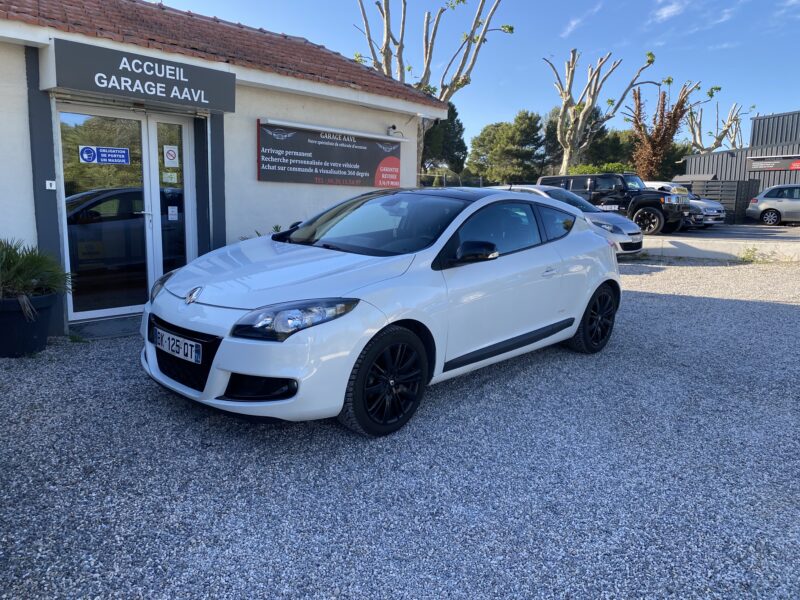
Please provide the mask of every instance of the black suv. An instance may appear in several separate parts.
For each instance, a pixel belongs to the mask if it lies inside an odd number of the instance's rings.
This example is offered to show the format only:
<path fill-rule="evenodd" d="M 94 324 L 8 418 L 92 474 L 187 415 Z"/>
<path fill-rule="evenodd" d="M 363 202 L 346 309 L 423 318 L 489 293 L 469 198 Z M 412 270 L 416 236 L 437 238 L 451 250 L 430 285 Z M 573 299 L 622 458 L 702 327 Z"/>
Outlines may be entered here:
<path fill-rule="evenodd" d="M 646 188 L 644 183 L 638 175 L 631 173 L 601 173 L 599 174 L 555 176 L 543 176 L 538 179 L 538 184 L 561 187 L 581 196 L 603 210 L 619 212 L 635 222 L 645 234 L 672 233 L 679 229 L 685 216 L 689 215 L 689 197 Z"/>

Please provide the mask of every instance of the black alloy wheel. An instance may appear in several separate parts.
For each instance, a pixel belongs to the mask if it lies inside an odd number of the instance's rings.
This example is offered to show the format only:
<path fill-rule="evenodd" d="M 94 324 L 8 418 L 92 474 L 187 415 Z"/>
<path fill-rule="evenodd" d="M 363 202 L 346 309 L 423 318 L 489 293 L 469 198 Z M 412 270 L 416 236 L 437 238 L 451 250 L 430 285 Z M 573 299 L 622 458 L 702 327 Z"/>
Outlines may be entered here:
<path fill-rule="evenodd" d="M 368 373 L 364 391 L 367 414 L 377 425 L 388 426 L 399 421 L 415 407 L 419 392 L 423 384 L 423 376 L 420 366 L 421 359 L 416 350 L 406 343 L 400 342 L 389 346 L 374 360 Z"/>
<path fill-rule="evenodd" d="M 398 430 L 411 418 L 421 402 L 428 380 L 428 363 L 424 345 L 414 333 L 402 327 L 389 326 L 377 334 L 367 345 L 357 360 L 348 383 L 345 399 L 339 419 L 344 425 L 362 434 L 373 436 L 385 435 Z"/>
<path fill-rule="evenodd" d="M 585 311 L 575 335 L 566 342 L 569 347 L 578 352 L 590 354 L 598 352 L 604 348 L 608 342 L 613 331 L 618 304 L 617 295 L 608 283 L 600 286 L 592 296 Z"/>
<path fill-rule="evenodd" d="M 651 235 L 659 233 L 662 229 L 664 225 L 664 216 L 658 209 L 651 207 L 645 207 L 638 210 L 633 216 L 633 220 L 639 227 L 645 235 Z"/>
<path fill-rule="evenodd" d="M 590 339 L 595 346 L 605 345 L 613 329 L 616 309 L 615 302 L 612 293 L 609 289 L 604 289 L 594 296 L 589 308 L 588 331 Z"/>

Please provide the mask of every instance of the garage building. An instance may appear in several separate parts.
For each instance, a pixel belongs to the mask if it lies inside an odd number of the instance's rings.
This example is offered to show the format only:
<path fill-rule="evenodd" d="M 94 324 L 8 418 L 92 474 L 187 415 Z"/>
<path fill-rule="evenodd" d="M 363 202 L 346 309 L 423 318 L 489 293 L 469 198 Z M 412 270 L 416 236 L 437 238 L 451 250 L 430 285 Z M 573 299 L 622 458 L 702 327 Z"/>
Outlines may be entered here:
<path fill-rule="evenodd" d="M 146 301 L 149 287 L 158 276 L 212 249 L 307 218 L 340 200 L 377 187 L 416 186 L 419 120 L 447 118 L 447 106 L 436 99 L 307 40 L 135 0 L 0 0 L 0 174 L 4 192 L 0 198 L 0 238 L 20 239 L 57 256 L 74 276 L 74 290 L 55 311 L 51 332 L 65 333 L 69 323 L 138 314 Z"/>

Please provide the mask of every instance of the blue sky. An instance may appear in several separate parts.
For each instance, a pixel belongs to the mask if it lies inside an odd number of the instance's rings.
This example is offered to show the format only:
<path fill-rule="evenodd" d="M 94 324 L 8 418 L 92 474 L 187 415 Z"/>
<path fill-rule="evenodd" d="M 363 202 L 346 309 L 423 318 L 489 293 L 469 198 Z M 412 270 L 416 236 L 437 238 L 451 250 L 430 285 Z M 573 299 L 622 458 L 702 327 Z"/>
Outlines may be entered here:
<path fill-rule="evenodd" d="M 756 106 L 756 113 L 765 114 L 800 109 L 800 80 L 797 63 L 797 40 L 800 35 L 800 0 L 583 0 L 552 2 L 529 0 L 503 0 L 492 24 L 513 24 L 514 35 L 494 34 L 484 48 L 472 78 L 474 83 L 456 93 L 454 100 L 466 128 L 467 143 L 485 124 L 510 119 L 521 109 L 545 113 L 558 102 L 551 75 L 541 57 L 547 57 L 560 67 L 573 46 L 583 53 L 575 87 L 585 80 L 585 67 L 607 51 L 624 61 L 609 80 L 602 98 L 617 96 L 650 50 L 656 54 L 656 63 L 646 72 L 649 80 L 672 76 L 678 85 L 685 80 L 701 81 L 704 87 L 720 85 L 720 111 L 726 113 L 732 102 Z M 356 0 L 229 0 L 223 3 L 209 0 L 165 0 L 170 6 L 274 31 L 302 36 L 351 58 L 355 53 L 369 54 L 362 34 L 354 27 L 361 22 Z M 444 15 L 433 63 L 439 68 L 449 60 L 471 18 L 476 0 L 468 0 L 468 4 Z M 422 12 L 436 9 L 444 0 L 409 0 L 408 28 L 406 33 L 407 63 L 420 66 Z M 368 11 L 378 20 L 372 0 L 364 0 Z M 749 118 L 745 118 L 745 143 L 749 137 Z M 618 119 L 612 124 L 623 129 L 626 124 Z"/>

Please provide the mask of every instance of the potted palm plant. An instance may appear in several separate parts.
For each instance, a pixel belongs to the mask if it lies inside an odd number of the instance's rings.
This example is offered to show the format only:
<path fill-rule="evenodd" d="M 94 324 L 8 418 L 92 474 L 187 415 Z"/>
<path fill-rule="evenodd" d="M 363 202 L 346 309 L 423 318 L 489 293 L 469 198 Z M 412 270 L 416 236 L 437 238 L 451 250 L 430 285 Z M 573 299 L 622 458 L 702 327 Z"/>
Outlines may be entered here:
<path fill-rule="evenodd" d="M 59 293 L 70 290 L 70 277 L 57 260 L 33 247 L 16 240 L 0 240 L 0 333 L 0 357 L 15 357 L 42 351 L 46 345 L 51 309 Z"/>

